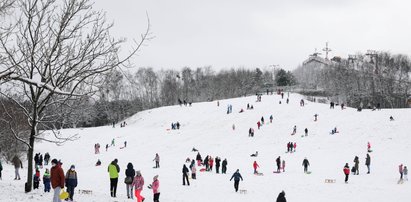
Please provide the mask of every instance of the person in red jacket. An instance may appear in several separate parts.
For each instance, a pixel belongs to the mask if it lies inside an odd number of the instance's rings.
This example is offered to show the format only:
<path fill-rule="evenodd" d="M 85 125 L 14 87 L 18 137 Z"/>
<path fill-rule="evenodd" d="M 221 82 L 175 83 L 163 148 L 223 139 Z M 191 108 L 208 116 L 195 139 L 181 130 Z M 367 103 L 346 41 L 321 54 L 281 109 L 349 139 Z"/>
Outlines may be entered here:
<path fill-rule="evenodd" d="M 296 142 L 294 142 L 294 152 L 296 152 L 296 146 L 297 146 Z"/>
<path fill-rule="evenodd" d="M 348 183 L 348 179 L 350 172 L 350 168 L 347 162 L 344 167 L 343 171 L 345 175 L 345 183 Z"/>
<path fill-rule="evenodd" d="M 64 172 L 62 168 L 61 169 L 61 164 L 56 160 L 58 159 L 54 159 L 50 162 L 52 163 L 51 173 L 50 171 L 51 178 L 50 176 L 52 188 L 54 189 L 53 202 L 61 202 L 60 195 L 61 190 L 64 188 L 65 178 Z"/>
<path fill-rule="evenodd" d="M 209 167 L 210 165 L 209 170 L 212 171 L 213 167 L 214 159 L 210 156 L 209 161 Z"/>
<path fill-rule="evenodd" d="M 257 123 L 258 129 L 260 129 L 261 124 L 259 120 Z"/>
<path fill-rule="evenodd" d="M 259 166 L 256 161 L 254 161 L 253 166 L 254 170 L 254 174 L 258 174 L 257 168 L 259 168 Z"/>

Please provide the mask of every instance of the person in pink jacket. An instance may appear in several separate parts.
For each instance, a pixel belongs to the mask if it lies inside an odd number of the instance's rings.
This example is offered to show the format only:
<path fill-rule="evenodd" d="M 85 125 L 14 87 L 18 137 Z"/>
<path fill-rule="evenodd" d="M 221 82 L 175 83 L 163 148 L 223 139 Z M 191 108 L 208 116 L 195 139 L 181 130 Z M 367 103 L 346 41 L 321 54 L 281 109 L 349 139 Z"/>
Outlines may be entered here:
<path fill-rule="evenodd" d="M 157 175 L 153 177 L 153 181 L 151 185 L 149 185 L 149 188 L 153 190 L 153 195 L 154 193 L 153 200 L 155 202 L 159 202 L 160 193 L 159 188 L 160 184 L 158 179 L 158 175 Z"/>
<path fill-rule="evenodd" d="M 144 182 L 144 178 L 142 176 L 140 171 L 137 171 L 134 179 L 132 185 L 133 186 L 135 187 L 135 195 L 137 199 L 137 202 L 141 202 L 144 201 L 145 198 L 142 196 L 141 195 L 141 191 L 143 190 Z"/>

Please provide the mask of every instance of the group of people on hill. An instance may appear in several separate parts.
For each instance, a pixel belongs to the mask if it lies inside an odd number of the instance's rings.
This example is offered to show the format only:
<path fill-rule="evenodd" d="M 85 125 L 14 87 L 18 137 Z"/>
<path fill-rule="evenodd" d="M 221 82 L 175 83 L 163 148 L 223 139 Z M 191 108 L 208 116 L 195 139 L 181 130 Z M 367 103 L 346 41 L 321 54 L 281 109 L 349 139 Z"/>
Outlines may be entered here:
<path fill-rule="evenodd" d="M 141 202 L 145 200 L 145 198 L 141 193 L 145 184 L 143 176 L 141 171 L 135 170 L 133 164 L 129 162 L 125 171 L 125 176 L 124 182 L 126 185 L 127 193 L 127 197 L 132 200 L 135 195 L 137 202 Z M 116 198 L 117 196 L 117 187 L 120 170 L 120 166 L 118 164 L 118 159 L 114 159 L 108 166 L 108 171 L 110 179 L 110 193 L 111 197 Z M 159 202 L 160 193 L 159 191 L 160 183 L 158 177 L 160 176 L 156 175 L 153 178 L 153 182 L 147 188 L 152 189 L 153 195 L 153 202 Z"/>
<path fill-rule="evenodd" d="M 192 102 L 188 102 L 184 99 L 185 100 L 181 100 L 179 97 L 178 102 L 181 107 L 182 105 L 187 106 L 187 105 L 191 107 L 192 106 Z"/>
<path fill-rule="evenodd" d="M 48 165 L 48 164 L 50 160 L 50 156 L 48 152 L 46 152 L 43 159 L 43 155 L 40 153 L 36 153 L 34 157 L 35 165 L 36 166 L 43 168 L 41 167 L 43 167 L 43 163 L 44 161 L 44 165 Z"/>
<path fill-rule="evenodd" d="M 257 123 L 257 128 L 260 129 L 260 127 L 264 125 L 265 124 L 265 120 L 263 115 L 261 118 Z M 270 121 L 271 124 L 273 120 L 273 115 L 270 115 L 269 119 Z"/>
<path fill-rule="evenodd" d="M 294 142 L 288 142 L 287 145 L 287 153 L 291 153 L 296 152 L 296 148 L 297 146 L 296 142 L 292 143 Z"/>
<path fill-rule="evenodd" d="M 175 123 L 171 123 L 171 129 L 174 130 L 179 130 L 180 128 L 180 123 L 178 121 Z"/>

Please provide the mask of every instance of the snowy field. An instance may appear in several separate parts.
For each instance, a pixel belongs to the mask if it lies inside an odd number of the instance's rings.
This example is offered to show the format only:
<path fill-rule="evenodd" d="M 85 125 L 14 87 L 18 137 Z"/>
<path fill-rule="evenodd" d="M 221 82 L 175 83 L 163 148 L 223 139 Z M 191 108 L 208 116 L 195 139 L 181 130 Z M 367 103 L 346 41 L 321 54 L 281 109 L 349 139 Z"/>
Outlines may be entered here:
<path fill-rule="evenodd" d="M 300 95 L 290 94 L 290 104 L 279 104 L 281 97 L 277 95 L 263 96 L 261 102 L 255 102 L 256 96 L 219 101 L 219 108 L 216 102 L 194 103 L 192 107 L 171 106 L 141 112 L 125 121 L 129 124 L 124 128 L 107 126 L 95 128 L 62 130 L 64 135 L 78 134 L 81 139 L 58 146 L 45 142 L 36 144 L 35 152 L 50 153 L 51 159 L 56 158 L 62 160 L 65 173 L 71 164 L 76 164 L 79 184 L 76 189 L 93 190 L 93 195 L 80 194 L 74 195 L 75 201 L 91 202 L 116 201 L 128 201 L 124 181 L 127 162 L 133 162 L 135 170 L 141 170 L 146 183 L 142 195 L 146 197 L 146 201 L 152 201 L 152 191 L 147 188 L 154 175 L 159 175 L 161 196 L 160 202 L 203 202 L 216 201 L 235 202 L 274 201 L 282 189 L 286 192 L 287 201 L 346 202 L 400 202 L 411 201 L 411 182 L 397 183 L 399 178 L 398 165 L 402 163 L 407 166 L 411 166 L 411 109 L 402 109 L 374 111 L 366 110 L 359 112 L 351 108 L 342 111 L 338 106 L 334 109 L 329 109 L 329 105 L 308 102 L 305 107 L 299 107 Z M 3 163 L 3 178 L 0 182 L 0 202 L 29 201 L 52 201 L 52 193 L 42 193 L 43 185 L 40 181 L 40 188 L 28 194 L 24 194 L 24 182 L 26 178 L 26 161 L 21 181 L 14 181 L 14 167 Z M 190 182 L 192 186 L 182 186 L 182 168 L 186 158 L 195 158 L 197 152 L 191 152 L 193 146 L 199 150 L 204 159 L 206 155 L 217 156 L 228 159 L 228 171 L 227 175 L 204 172 L 197 172 L 197 180 Z M 116 157 L 119 161 L 119 165 L 121 169 L 116 200 L 110 198 L 107 166 Z M 356 176 L 350 175 L 349 184 L 344 183 L 343 167 L 347 162 L 352 166 L 355 155 L 360 156 L 360 175 Z M 245 180 L 240 183 L 240 189 L 247 189 L 247 194 L 235 193 L 230 177 L 237 167 Z M 367 175 L 365 163 L 368 140 L 372 146 L 371 174 Z M 272 172 L 276 169 L 275 160 L 280 155 L 286 162 L 285 172 L 278 175 Z M 271 114 L 275 117 L 273 123 L 263 125 L 259 131 L 256 124 L 263 115 L 267 123 Z M 302 164 L 305 156 L 310 161 L 312 174 L 304 174 Z M 291 141 L 297 143 L 297 151 L 291 154 L 286 152 L 286 144 Z M 264 176 L 254 176 L 252 164 L 256 160 Z M 153 169 L 154 164 L 153 160 L 157 152 L 160 156 L 161 169 Z M 179 121 L 182 125 L 180 130 L 169 130 L 171 123 Z M 116 145 L 105 152 L 104 146 L 110 143 L 113 137 L 116 141 Z M 94 154 L 94 143 L 101 143 L 101 154 Z M 227 104 L 233 104 L 233 114 L 226 115 Z M 248 137 L 248 130 L 252 126 L 255 130 L 254 138 Z M 304 128 L 309 128 L 309 137 L 301 137 Z M 339 133 L 335 135 L 328 134 L 336 125 Z M 291 136 L 293 125 L 297 125 L 297 135 Z M 249 156 L 257 150 L 260 155 L 254 159 Z M 94 166 L 98 158 L 103 162 L 101 167 Z M 324 183 L 325 179 L 336 179 L 336 183 Z M 254 105 L 254 110 L 246 110 L 247 103 Z M 127 148 L 120 149 L 124 141 L 128 142 Z M 319 114 L 318 121 L 313 122 L 315 113 Z M 396 121 L 388 121 L 391 114 Z M 238 113 L 241 108 L 245 109 L 245 113 Z M 237 129 L 232 129 L 234 123 Z"/>

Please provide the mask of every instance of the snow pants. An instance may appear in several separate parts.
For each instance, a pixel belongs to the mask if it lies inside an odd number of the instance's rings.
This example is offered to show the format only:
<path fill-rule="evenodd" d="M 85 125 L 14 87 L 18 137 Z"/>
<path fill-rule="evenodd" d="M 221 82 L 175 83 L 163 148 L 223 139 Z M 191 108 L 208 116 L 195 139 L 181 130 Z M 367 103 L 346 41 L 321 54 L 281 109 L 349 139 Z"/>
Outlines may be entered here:
<path fill-rule="evenodd" d="M 142 202 L 144 199 L 143 195 L 142 197 L 141 195 L 141 191 L 143 190 L 135 190 L 135 194 L 137 201 L 138 202 Z"/>
<path fill-rule="evenodd" d="M 69 193 L 69 199 L 73 200 L 74 192 L 74 188 L 76 187 L 72 186 L 69 186 L 66 188 L 68 193 Z"/>
<path fill-rule="evenodd" d="M 153 199 L 154 202 L 159 202 L 160 193 L 155 193 Z"/>
<path fill-rule="evenodd" d="M 346 174 L 345 177 L 345 182 L 347 183 L 348 182 L 349 174 Z"/>
<path fill-rule="evenodd" d="M 16 179 L 20 180 L 19 169 L 20 168 L 15 168 L 15 179 Z"/>
<path fill-rule="evenodd" d="M 118 185 L 118 178 L 110 178 L 110 187 L 111 197 L 116 197 L 117 183 Z"/>

